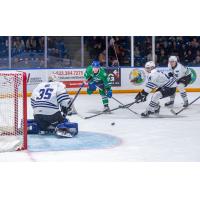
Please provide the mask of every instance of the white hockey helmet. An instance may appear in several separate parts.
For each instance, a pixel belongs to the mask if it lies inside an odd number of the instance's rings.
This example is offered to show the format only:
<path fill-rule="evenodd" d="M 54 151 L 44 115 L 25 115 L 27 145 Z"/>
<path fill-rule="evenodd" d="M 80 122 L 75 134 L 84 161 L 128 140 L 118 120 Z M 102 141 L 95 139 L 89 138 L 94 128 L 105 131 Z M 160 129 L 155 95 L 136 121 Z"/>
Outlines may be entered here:
<path fill-rule="evenodd" d="M 145 66 L 145 70 L 150 73 L 151 71 L 152 70 L 156 67 L 154 62 L 153 61 L 150 61 L 146 62 Z"/>
<path fill-rule="evenodd" d="M 48 77 L 48 82 L 54 82 L 58 81 L 58 77 L 57 74 L 52 73 L 52 75 L 51 73 Z"/>
<path fill-rule="evenodd" d="M 170 56 L 169 58 L 169 62 L 178 62 L 178 60 L 176 56 Z"/>

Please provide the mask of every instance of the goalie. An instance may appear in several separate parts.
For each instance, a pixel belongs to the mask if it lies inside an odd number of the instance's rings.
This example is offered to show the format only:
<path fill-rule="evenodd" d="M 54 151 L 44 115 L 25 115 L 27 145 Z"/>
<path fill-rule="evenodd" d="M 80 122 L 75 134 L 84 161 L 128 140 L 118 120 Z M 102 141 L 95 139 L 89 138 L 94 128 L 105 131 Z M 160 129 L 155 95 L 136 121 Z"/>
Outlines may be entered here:
<path fill-rule="evenodd" d="M 71 99 L 67 93 L 64 83 L 58 82 L 57 74 L 53 74 L 48 77 L 48 82 L 44 82 L 39 84 L 33 91 L 31 98 L 31 105 L 33 109 L 34 117 L 34 121 L 29 119 L 28 124 L 28 129 L 33 132 L 37 132 L 40 134 L 45 134 L 49 132 L 55 132 L 58 136 L 67 137 L 71 137 L 75 136 L 78 132 L 78 127 L 77 123 L 71 123 L 64 117 L 71 114 L 72 110 L 70 105 Z"/>

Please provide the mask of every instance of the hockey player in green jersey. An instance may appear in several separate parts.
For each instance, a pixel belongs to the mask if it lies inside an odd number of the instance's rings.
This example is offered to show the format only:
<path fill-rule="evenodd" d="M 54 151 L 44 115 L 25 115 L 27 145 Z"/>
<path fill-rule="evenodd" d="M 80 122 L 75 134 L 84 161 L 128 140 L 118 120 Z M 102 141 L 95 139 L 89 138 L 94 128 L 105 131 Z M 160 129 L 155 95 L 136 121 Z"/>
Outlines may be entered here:
<path fill-rule="evenodd" d="M 99 94 L 101 95 L 103 104 L 104 106 L 104 112 L 110 112 L 109 106 L 109 102 L 108 98 L 110 98 L 112 97 L 112 93 L 111 84 L 105 71 L 100 65 L 99 61 L 93 61 L 91 65 L 87 67 L 86 71 L 84 74 L 84 76 L 85 78 L 88 83 L 87 94 L 91 95 L 97 89 L 99 89 Z"/>

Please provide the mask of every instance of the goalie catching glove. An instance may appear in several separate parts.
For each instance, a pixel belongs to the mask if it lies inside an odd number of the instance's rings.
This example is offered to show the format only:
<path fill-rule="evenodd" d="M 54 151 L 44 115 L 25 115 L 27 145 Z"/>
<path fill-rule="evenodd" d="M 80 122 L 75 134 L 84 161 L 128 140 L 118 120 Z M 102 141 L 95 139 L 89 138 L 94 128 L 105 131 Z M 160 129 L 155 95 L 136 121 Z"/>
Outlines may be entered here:
<path fill-rule="evenodd" d="M 135 101 L 136 103 L 145 102 L 147 97 L 148 93 L 143 90 L 137 94 L 135 98 Z"/>

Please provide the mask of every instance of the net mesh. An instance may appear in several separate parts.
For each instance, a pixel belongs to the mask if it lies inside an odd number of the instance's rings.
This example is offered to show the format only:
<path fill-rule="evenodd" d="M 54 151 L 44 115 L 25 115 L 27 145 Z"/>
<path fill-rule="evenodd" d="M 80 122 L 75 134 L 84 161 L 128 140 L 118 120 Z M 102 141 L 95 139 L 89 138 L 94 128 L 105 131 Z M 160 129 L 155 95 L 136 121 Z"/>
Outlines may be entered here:
<path fill-rule="evenodd" d="M 0 72 L 0 152 L 6 151 L 10 151 L 26 149 L 26 123 L 27 119 L 26 108 L 26 74 L 22 72 L 11 72 L 13 73 L 5 72 Z"/>

